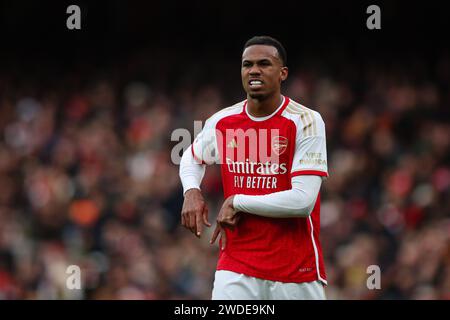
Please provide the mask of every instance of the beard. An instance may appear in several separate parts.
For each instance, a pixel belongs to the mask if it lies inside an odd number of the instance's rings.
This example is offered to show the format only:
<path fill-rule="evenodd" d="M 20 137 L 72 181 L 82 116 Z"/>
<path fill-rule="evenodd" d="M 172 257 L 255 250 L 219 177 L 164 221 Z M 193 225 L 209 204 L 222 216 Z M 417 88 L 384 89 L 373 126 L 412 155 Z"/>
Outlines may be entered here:
<path fill-rule="evenodd" d="M 268 95 L 269 94 L 260 93 L 254 92 L 256 93 L 249 93 L 250 98 L 260 101 L 262 101 L 266 99 L 267 99 Z"/>

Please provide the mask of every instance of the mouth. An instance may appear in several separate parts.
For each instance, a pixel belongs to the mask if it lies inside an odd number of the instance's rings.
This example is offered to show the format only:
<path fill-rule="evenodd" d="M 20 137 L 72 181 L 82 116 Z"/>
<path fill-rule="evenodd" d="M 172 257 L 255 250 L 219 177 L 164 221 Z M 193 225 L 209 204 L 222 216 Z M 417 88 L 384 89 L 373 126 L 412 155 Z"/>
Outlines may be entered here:
<path fill-rule="evenodd" d="M 249 87 L 253 89 L 257 89 L 262 87 L 264 83 L 261 80 L 257 79 L 259 80 L 251 79 L 253 80 L 249 80 L 248 85 L 249 83 Z"/>

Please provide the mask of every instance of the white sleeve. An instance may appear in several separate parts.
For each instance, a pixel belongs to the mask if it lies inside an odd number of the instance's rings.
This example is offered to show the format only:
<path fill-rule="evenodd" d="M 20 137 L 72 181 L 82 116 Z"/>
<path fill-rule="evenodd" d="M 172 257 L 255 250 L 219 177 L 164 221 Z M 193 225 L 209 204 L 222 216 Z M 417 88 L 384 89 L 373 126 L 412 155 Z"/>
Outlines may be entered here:
<path fill-rule="evenodd" d="M 210 117 L 205 123 L 204 127 L 194 140 L 191 147 L 191 151 L 194 158 L 198 163 L 210 165 L 218 162 L 219 157 L 217 143 L 217 138 L 215 126 L 217 122 L 214 117 Z"/>
<path fill-rule="evenodd" d="M 195 137 L 194 141 L 189 148 L 184 151 L 180 164 L 179 174 L 183 187 L 183 193 L 192 188 L 200 189 L 200 185 L 206 170 L 205 165 L 211 165 L 217 163 L 220 156 L 218 150 L 217 136 L 215 127 L 219 118 L 216 113 L 205 121 L 205 125 L 199 134 Z"/>
<path fill-rule="evenodd" d="M 205 165 L 199 164 L 196 162 L 193 156 L 191 146 L 183 153 L 180 163 L 179 174 L 183 187 L 183 195 L 188 190 L 193 188 L 200 189 L 200 185 L 205 173 Z"/>
<path fill-rule="evenodd" d="M 326 140 L 325 125 L 322 118 L 318 112 L 309 111 L 301 115 L 296 137 L 296 143 L 291 172 L 291 176 L 306 175 L 315 175 L 324 177 L 328 177 L 327 159 Z"/>
<path fill-rule="evenodd" d="M 305 217 L 309 216 L 313 209 L 321 186 L 322 180 L 320 176 L 314 175 L 301 175 L 292 178 L 292 189 L 273 193 L 265 195 L 246 195 L 236 194 L 233 200 L 233 206 L 236 210 L 267 217 L 277 218 L 300 217 Z"/>

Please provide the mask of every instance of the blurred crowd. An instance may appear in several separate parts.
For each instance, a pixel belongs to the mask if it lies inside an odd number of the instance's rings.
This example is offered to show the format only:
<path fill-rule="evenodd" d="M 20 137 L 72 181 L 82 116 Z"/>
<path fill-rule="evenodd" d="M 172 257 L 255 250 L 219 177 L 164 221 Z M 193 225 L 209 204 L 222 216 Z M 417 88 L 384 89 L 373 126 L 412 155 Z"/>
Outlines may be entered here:
<path fill-rule="evenodd" d="M 193 134 L 193 120 L 204 120 L 216 111 L 246 98 L 240 84 L 239 60 L 224 61 L 219 68 L 211 61 L 184 61 L 177 66 L 172 58 L 161 59 L 148 53 L 123 58 L 119 63 L 101 69 L 91 65 L 62 69 L 35 66 L 31 73 L 17 64 L 0 74 L 0 299 L 210 299 L 218 248 L 209 244 L 210 228 L 200 240 L 179 225 L 183 198 L 177 163 L 173 163 L 172 149 L 181 141 L 172 141 L 172 131 L 183 127 Z M 329 285 L 325 290 L 329 299 L 450 299 L 450 132 L 449 111 L 450 56 L 442 55 L 431 63 L 420 59 L 353 62 L 348 59 L 337 65 L 313 59 L 296 60 L 282 92 L 300 103 L 320 112 L 326 124 L 329 171 L 330 177 L 322 186 L 321 237 Z M 210 219 L 213 223 L 223 200 L 219 166 L 210 166 L 204 179 L 202 189 L 209 205 Z M 66 285 L 70 265 L 80 266 L 81 290 L 69 290 Z M 372 265 L 380 266 L 381 289 L 368 290 L 368 269 Z"/>

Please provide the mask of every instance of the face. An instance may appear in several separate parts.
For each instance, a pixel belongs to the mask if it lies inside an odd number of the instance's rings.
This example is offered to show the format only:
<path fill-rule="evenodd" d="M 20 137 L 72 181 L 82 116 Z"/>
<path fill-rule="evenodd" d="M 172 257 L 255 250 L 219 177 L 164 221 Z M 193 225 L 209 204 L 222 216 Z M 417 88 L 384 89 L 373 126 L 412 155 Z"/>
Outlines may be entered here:
<path fill-rule="evenodd" d="M 283 67 L 282 62 L 275 47 L 267 45 L 252 45 L 244 50 L 242 58 L 241 73 L 242 81 L 244 89 L 251 98 L 260 100 L 264 100 L 269 97 L 280 92 L 281 82 L 287 78 L 288 72 L 287 67 Z"/>

